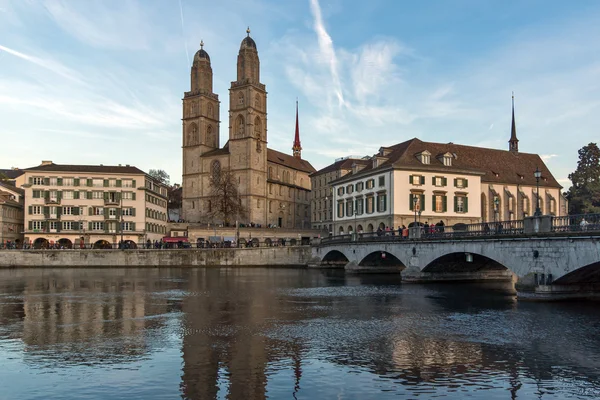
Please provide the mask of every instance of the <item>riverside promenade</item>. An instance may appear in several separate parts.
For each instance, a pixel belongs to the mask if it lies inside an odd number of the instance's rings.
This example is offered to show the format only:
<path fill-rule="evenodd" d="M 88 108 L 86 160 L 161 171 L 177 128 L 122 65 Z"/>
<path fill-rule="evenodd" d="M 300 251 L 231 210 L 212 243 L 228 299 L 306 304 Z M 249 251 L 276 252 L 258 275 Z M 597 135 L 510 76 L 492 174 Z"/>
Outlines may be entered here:
<path fill-rule="evenodd" d="M 261 266 L 290 267 L 307 266 L 311 257 L 311 246 L 284 246 L 278 247 L 244 248 L 174 249 L 108 250 L 104 249 L 98 250 L 0 250 L 0 268 L 47 267 L 51 268 L 98 267 L 220 267 L 228 266 L 245 267 Z"/>

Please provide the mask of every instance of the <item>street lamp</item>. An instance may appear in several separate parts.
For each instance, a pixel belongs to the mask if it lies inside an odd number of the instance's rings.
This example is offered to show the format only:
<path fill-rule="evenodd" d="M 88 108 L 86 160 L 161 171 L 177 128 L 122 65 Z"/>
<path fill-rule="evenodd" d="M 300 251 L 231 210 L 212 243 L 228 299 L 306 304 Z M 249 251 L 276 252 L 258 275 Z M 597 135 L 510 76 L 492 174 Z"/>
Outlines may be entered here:
<path fill-rule="evenodd" d="M 539 204 L 539 180 L 541 176 L 541 172 L 538 167 L 536 167 L 536 171 L 534 173 L 536 180 L 537 193 L 536 194 L 536 209 L 534 215 L 535 216 L 540 216 L 542 215 Z"/>
<path fill-rule="evenodd" d="M 413 195 L 413 209 L 415 213 L 414 227 L 416 228 L 417 224 L 417 206 L 418 200 L 417 195 Z"/>

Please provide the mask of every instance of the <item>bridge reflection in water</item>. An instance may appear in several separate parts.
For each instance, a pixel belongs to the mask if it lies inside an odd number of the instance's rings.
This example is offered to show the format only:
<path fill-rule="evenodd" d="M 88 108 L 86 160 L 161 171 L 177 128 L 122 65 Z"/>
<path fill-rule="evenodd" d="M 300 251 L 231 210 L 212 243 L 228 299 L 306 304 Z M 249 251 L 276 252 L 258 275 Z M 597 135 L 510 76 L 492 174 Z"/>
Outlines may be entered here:
<path fill-rule="evenodd" d="M 456 399 L 481 395 L 502 398 L 597 398 L 600 394 L 600 339 L 597 334 L 600 318 L 595 308 L 587 304 L 517 303 L 506 284 L 498 281 L 475 285 L 401 285 L 399 276 L 379 275 L 350 276 L 334 271 L 263 269 L 155 269 L 105 270 L 45 270 L 0 271 L 0 354 L 6 362 L 0 374 L 6 398 L 110 398 L 114 397 L 211 399 L 320 398 L 382 398 L 443 396 Z"/>

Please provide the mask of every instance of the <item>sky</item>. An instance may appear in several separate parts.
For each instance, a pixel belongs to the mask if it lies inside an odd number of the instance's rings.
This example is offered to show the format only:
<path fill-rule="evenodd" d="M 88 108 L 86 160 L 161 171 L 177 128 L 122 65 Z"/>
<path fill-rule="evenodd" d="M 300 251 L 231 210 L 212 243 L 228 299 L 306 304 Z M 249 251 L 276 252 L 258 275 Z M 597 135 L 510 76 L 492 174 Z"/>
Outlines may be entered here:
<path fill-rule="evenodd" d="M 170 175 L 172 184 L 182 182 L 181 125 L 183 92 L 190 90 L 189 67 L 202 39 L 211 58 L 215 90 L 221 101 L 220 144 L 224 145 L 228 137 L 228 90 L 236 75 L 237 54 L 248 25 L 257 44 L 261 65 L 261 79 L 268 91 L 268 147 L 291 154 L 295 124 L 295 103 L 298 98 L 303 156 L 319 170 L 339 157 L 373 155 L 382 146 L 389 146 L 415 137 L 427 141 L 508 149 L 513 90 L 520 152 L 539 153 L 565 189 L 571 185 L 567 177 L 577 167 L 578 149 L 597 140 L 600 119 L 600 2 L 593 0 L 564 1 L 534 0 L 508 1 L 456 0 L 406 1 L 394 0 L 21 0 L 0 0 L 0 168 L 28 168 L 47 160 L 60 164 L 132 164 L 144 170 L 163 169 Z"/>

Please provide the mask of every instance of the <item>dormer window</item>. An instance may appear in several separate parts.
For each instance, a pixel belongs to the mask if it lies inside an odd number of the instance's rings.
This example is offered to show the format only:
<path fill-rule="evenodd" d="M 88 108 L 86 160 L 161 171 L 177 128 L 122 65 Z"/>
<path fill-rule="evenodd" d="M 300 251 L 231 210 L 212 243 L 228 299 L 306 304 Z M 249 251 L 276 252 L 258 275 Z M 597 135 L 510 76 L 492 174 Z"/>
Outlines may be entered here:
<path fill-rule="evenodd" d="M 452 157 L 444 156 L 443 158 L 443 162 L 445 166 L 452 166 Z"/>
<path fill-rule="evenodd" d="M 417 157 L 423 165 L 424 164 L 430 164 L 430 159 L 431 153 L 426 150 L 417 155 Z"/>
<path fill-rule="evenodd" d="M 457 158 L 456 157 L 453 153 L 448 152 L 437 156 L 438 160 L 440 160 L 443 164 L 445 166 L 452 166 L 453 158 Z"/>

